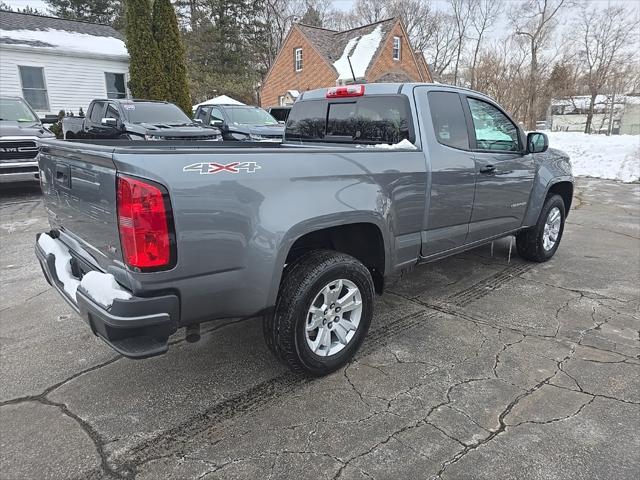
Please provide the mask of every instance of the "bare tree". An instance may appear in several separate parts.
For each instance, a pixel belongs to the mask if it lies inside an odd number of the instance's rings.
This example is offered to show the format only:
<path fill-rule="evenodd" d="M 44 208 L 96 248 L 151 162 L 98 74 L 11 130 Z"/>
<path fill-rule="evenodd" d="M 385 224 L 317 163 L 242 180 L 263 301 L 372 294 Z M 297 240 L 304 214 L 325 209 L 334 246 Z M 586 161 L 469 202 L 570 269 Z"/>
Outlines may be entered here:
<path fill-rule="evenodd" d="M 525 123 L 527 128 L 534 129 L 536 123 L 538 110 L 537 105 L 538 92 L 540 87 L 539 63 L 539 55 L 549 40 L 553 31 L 557 24 L 558 15 L 561 10 L 568 2 L 567 0 L 526 0 L 513 8 L 510 14 L 512 24 L 515 29 L 515 34 L 524 37 L 529 44 L 530 66 L 527 110 Z"/>
<path fill-rule="evenodd" d="M 471 13 L 471 25 L 475 34 L 473 38 L 473 51 L 471 59 L 470 72 L 470 87 L 475 89 L 475 71 L 481 46 L 487 31 L 491 28 L 498 18 L 500 10 L 501 4 L 498 0 L 474 0 L 474 4 Z"/>
<path fill-rule="evenodd" d="M 614 95 L 622 77 L 621 73 L 637 54 L 637 35 L 638 19 L 629 9 L 619 6 L 610 6 L 604 9 L 590 8 L 584 10 L 578 22 L 578 27 L 583 43 L 579 52 L 579 57 L 583 64 L 585 70 L 584 77 L 590 94 L 590 103 L 585 126 L 585 133 L 591 133 L 594 110 L 597 95 L 601 93 L 608 83 Z"/>
<path fill-rule="evenodd" d="M 453 73 L 453 84 L 457 86 L 458 80 L 458 75 L 462 53 L 466 44 L 467 36 L 467 30 L 471 22 L 472 15 L 475 5 L 475 0 L 449 0 L 449 5 L 452 11 L 452 16 L 454 21 L 455 31 L 455 40 L 456 38 L 455 49 L 456 53 L 454 62 Z"/>
<path fill-rule="evenodd" d="M 435 26 L 434 22 L 436 18 L 432 12 L 430 3 L 424 0 L 392 0 L 387 4 L 386 11 L 386 16 L 400 18 L 406 29 L 413 48 L 422 52 L 429 43 L 434 32 Z"/>
<path fill-rule="evenodd" d="M 436 78 L 443 79 L 456 57 L 456 42 L 455 21 L 452 15 L 445 12 L 435 12 L 431 19 L 432 25 L 432 30 L 430 38 L 424 48 L 428 62 L 431 67 Z"/>

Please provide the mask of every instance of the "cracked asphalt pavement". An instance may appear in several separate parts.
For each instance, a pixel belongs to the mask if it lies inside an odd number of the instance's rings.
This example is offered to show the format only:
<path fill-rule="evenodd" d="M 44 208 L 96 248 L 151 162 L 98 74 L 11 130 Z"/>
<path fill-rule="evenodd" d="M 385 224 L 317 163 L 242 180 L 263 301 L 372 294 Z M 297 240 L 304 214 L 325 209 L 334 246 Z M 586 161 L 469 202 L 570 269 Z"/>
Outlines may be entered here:
<path fill-rule="evenodd" d="M 370 334 L 352 363 L 329 377 L 313 380 L 295 375 L 272 359 L 263 342 L 260 321 L 209 323 L 199 344 L 187 344 L 179 331 L 167 355 L 142 361 L 123 359 L 98 340 L 45 281 L 33 253 L 34 235 L 48 226 L 38 192 L 0 192 L 0 303 L 0 478 L 5 479 L 316 479 L 638 479 L 640 467 L 640 185 L 581 179 L 557 256 L 545 264 L 528 264 L 514 254 L 508 262 L 508 239 L 442 261 L 413 269 L 378 299 Z"/>

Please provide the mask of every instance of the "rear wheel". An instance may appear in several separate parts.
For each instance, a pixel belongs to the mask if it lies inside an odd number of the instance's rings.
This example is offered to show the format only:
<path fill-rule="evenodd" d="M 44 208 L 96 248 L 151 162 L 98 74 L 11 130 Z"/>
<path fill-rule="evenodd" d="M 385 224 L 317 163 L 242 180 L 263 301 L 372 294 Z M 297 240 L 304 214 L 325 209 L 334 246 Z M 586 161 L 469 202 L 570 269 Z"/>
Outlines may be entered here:
<path fill-rule="evenodd" d="M 563 199 L 558 195 L 551 195 L 545 202 L 536 225 L 520 232 L 516 235 L 517 249 L 520 256 L 531 261 L 544 262 L 550 259 L 558 249 L 563 233 L 566 213 Z"/>
<path fill-rule="evenodd" d="M 331 251 L 314 251 L 302 257 L 289 267 L 282 282 L 274 314 L 265 319 L 264 330 L 266 341 L 273 352 L 293 370 L 317 376 L 325 375 L 345 365 L 358 349 L 367 333 L 371 321 L 373 310 L 374 287 L 370 272 L 360 261 L 348 255 Z"/>

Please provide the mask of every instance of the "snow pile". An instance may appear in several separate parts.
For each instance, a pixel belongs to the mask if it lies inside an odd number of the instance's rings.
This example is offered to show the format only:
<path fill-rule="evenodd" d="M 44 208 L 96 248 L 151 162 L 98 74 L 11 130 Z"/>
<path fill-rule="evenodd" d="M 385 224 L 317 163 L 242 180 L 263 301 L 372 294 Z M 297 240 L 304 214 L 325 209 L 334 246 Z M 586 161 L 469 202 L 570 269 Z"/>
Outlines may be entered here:
<path fill-rule="evenodd" d="M 197 107 L 207 105 L 245 105 L 245 104 L 226 95 L 221 95 L 200 103 L 193 106 L 194 111 Z"/>
<path fill-rule="evenodd" d="M 95 271 L 91 271 L 84 275 L 80 284 L 84 291 L 95 301 L 106 308 L 110 307 L 115 299 L 121 299 L 126 300 L 131 298 L 131 294 L 119 285 L 112 274 L 106 274 Z"/>
<path fill-rule="evenodd" d="M 640 136 L 636 135 L 589 135 L 577 132 L 546 132 L 549 138 L 549 148 L 556 148 L 565 152 L 569 155 L 573 166 L 573 175 L 578 176 L 583 176 L 632 182 L 640 180 Z"/>
<path fill-rule="evenodd" d="M 59 241 L 54 239 L 44 232 L 38 239 L 38 243 L 46 255 L 53 254 L 55 258 L 55 268 L 58 279 L 63 284 L 63 288 L 72 300 L 76 302 L 76 294 L 78 286 L 82 286 L 83 290 L 95 301 L 104 307 L 109 308 L 113 303 L 114 299 L 129 299 L 132 295 L 118 284 L 112 274 L 107 274 L 95 271 L 91 271 L 84 275 L 81 281 L 72 274 L 71 265 L 71 256 L 68 249 Z"/>
<path fill-rule="evenodd" d="M 42 30 L 8 30 L 0 29 L 0 37 L 6 38 L 19 42 L 23 41 L 25 45 L 30 45 L 30 42 L 39 42 L 46 45 L 37 45 L 41 48 L 46 48 L 69 52 L 88 53 L 104 55 L 122 56 L 127 57 L 128 53 L 124 42 L 117 38 L 91 35 L 83 33 L 52 29 Z"/>
<path fill-rule="evenodd" d="M 351 39 L 348 41 L 341 56 L 333 65 L 338 73 L 338 80 L 353 80 L 353 77 L 348 59 L 350 56 L 354 74 L 356 79 L 365 77 L 366 71 L 373 57 L 377 50 L 382 39 L 382 26 L 378 25 L 373 31 L 365 35 Z"/>
<path fill-rule="evenodd" d="M 359 145 L 356 147 L 363 148 L 372 148 L 384 150 L 417 150 L 417 147 L 407 139 L 404 139 L 398 143 L 394 144 L 387 144 L 381 143 L 383 144 L 365 145 Z"/>
<path fill-rule="evenodd" d="M 45 233 L 42 233 L 38 239 L 38 243 L 46 255 L 53 254 L 55 257 L 55 269 L 59 280 L 63 283 L 63 287 L 66 293 L 75 301 L 77 288 L 80 282 L 77 278 L 72 275 L 70 262 L 71 256 L 68 251 L 61 242 L 55 240 Z"/>

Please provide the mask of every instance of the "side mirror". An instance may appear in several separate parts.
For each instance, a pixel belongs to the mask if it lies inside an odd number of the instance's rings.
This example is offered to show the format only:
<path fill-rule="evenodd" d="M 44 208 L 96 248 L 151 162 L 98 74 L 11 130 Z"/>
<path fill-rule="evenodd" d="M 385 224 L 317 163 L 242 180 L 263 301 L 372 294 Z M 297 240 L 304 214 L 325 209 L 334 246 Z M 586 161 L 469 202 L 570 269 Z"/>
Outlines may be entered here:
<path fill-rule="evenodd" d="M 547 135 L 543 133 L 539 132 L 532 132 L 527 135 L 527 153 L 540 153 L 544 152 L 548 149 L 549 143 Z"/>
<path fill-rule="evenodd" d="M 196 118 L 195 117 L 194 122 L 202 124 L 203 122 L 201 118 Z"/>
<path fill-rule="evenodd" d="M 118 120 L 115 118 L 102 118 L 101 120 L 101 124 L 107 126 L 117 126 Z"/>

